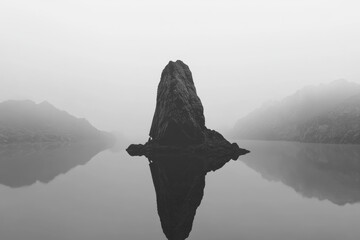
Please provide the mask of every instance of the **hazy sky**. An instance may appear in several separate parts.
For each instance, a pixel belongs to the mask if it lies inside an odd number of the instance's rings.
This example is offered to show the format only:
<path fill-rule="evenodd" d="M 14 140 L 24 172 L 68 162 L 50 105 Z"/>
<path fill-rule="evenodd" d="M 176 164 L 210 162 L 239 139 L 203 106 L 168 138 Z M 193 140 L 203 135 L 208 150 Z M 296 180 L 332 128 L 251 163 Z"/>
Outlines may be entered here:
<path fill-rule="evenodd" d="M 129 135 L 147 136 L 155 107 L 156 91 L 161 72 L 169 60 L 182 59 L 191 68 L 198 93 L 203 103 L 208 127 L 219 129 L 232 127 L 236 120 L 267 101 L 281 98 L 306 85 L 324 83 L 341 78 L 360 83 L 360 1 L 332 0 L 206 0 L 202 1 L 190 0 L 175 1 L 167 0 L 121 1 L 91 0 L 0 0 L 0 101 L 11 99 L 31 99 L 37 102 L 47 100 L 59 108 L 79 117 L 85 117 L 98 128 L 109 130 L 119 130 Z"/>

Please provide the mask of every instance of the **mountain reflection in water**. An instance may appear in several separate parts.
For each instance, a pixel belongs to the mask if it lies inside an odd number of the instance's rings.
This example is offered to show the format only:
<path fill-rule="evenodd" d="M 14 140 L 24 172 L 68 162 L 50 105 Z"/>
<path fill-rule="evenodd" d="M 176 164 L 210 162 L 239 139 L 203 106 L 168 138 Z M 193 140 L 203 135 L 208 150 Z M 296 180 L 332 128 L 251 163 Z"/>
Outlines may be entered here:
<path fill-rule="evenodd" d="M 281 142 L 255 142 L 251 148 L 251 141 L 246 147 L 252 150 L 252 157 L 240 159 L 250 167 L 261 174 L 266 179 L 272 181 L 280 181 L 292 188 L 303 196 L 309 198 L 316 198 L 320 200 L 328 200 L 333 203 L 339 205 L 352 204 L 360 201 L 360 145 L 311 144 L 307 143 Z"/>
<path fill-rule="evenodd" d="M 38 181 L 44 183 L 48 183 L 53 180 L 56 176 L 66 173 L 76 166 L 85 164 L 93 158 L 97 154 L 107 148 L 105 143 L 92 142 L 90 143 L 73 143 L 69 144 L 59 143 L 44 143 L 22 144 L 12 144 L 0 147 L 0 184 L 15 188 L 31 185 Z"/>

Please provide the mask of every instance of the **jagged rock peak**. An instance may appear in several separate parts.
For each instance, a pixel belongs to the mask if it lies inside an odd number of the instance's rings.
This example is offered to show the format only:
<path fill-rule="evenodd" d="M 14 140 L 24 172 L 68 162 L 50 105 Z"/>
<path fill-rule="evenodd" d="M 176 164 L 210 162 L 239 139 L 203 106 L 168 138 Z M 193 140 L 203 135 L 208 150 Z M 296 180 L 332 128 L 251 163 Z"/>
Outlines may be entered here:
<path fill-rule="evenodd" d="M 189 67 L 185 63 L 180 60 L 175 61 L 177 62 L 169 61 L 169 62 L 166 66 L 162 72 L 161 77 L 161 81 L 164 79 L 168 80 L 169 79 L 164 77 L 167 75 L 176 79 L 176 76 L 181 76 L 184 81 L 188 81 L 193 84 L 194 84 L 191 71 L 190 71 Z M 195 92 L 196 94 L 196 90 L 195 88 Z"/>
<path fill-rule="evenodd" d="M 155 140 L 163 144 L 180 144 L 182 145 L 200 143 L 204 141 L 205 122 L 203 111 L 203 107 L 201 101 L 197 95 L 191 72 L 188 66 L 178 59 L 176 62 L 170 61 L 164 69 L 161 75 L 161 79 L 158 86 L 156 107 L 150 132 L 150 137 Z"/>

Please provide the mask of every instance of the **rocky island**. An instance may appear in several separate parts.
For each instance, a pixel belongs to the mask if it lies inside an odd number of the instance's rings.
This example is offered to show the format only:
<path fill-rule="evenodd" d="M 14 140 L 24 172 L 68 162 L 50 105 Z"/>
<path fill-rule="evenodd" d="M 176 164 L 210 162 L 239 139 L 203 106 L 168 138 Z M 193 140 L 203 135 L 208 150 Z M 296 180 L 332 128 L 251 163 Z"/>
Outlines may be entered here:
<path fill-rule="evenodd" d="M 156 193 L 157 207 L 163 231 L 168 240 L 185 240 L 191 232 L 196 211 L 202 200 L 205 186 L 205 176 L 210 171 L 215 171 L 219 169 L 232 159 L 236 160 L 241 155 L 248 153 L 250 151 L 241 148 L 235 143 L 230 143 L 219 133 L 206 127 L 203 107 L 200 99 L 197 95 L 191 72 L 187 65 L 179 60 L 175 62 L 170 61 L 163 71 L 158 88 L 156 108 L 151 127 L 149 141 L 144 144 L 131 144 L 126 151 L 132 156 L 146 156 L 150 163 L 149 165 Z"/>
<path fill-rule="evenodd" d="M 144 155 L 148 157 L 155 155 L 173 153 L 192 154 L 199 154 L 211 156 L 216 156 L 227 155 L 232 157 L 232 159 L 236 159 L 241 155 L 248 153 L 248 151 L 240 148 L 236 143 L 231 144 L 219 133 L 214 130 L 208 129 L 205 124 L 204 110 L 200 99 L 197 95 L 191 72 L 188 66 L 179 60 L 175 62 L 170 61 L 161 74 L 161 79 L 158 86 L 156 107 L 151 128 L 149 141 L 145 144 L 133 144 L 128 147 L 127 152 L 132 156 L 140 156 Z"/>

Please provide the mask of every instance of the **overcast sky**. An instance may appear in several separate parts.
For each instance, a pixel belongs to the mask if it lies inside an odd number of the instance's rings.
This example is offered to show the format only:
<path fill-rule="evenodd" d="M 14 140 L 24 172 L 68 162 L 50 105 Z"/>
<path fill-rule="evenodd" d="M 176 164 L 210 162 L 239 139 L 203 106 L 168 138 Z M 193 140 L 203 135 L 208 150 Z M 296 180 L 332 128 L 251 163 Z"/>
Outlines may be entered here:
<path fill-rule="evenodd" d="M 341 78 L 360 83 L 360 1 L 334 0 L 203 0 L 184 0 L 180 1 L 162 0 L 127 1 L 87 0 L 0 0 L 0 101 L 11 99 L 30 99 L 38 102 L 46 100 L 59 108 L 79 117 L 84 117 L 100 129 L 121 131 L 128 135 L 147 136 L 155 107 L 156 91 L 161 72 L 169 60 L 183 60 L 191 69 L 198 92 L 205 109 L 205 115 L 208 127 L 218 129 L 231 128 L 237 119 L 270 100 L 280 99 L 307 85 L 324 83 Z"/>

